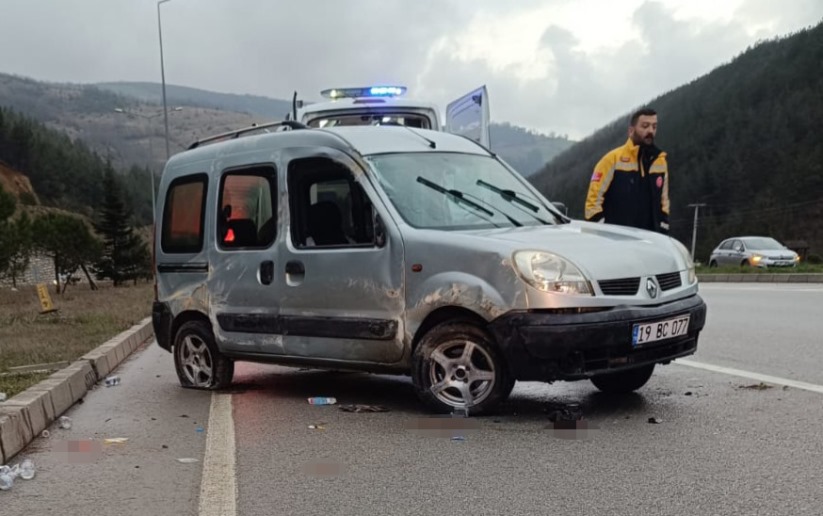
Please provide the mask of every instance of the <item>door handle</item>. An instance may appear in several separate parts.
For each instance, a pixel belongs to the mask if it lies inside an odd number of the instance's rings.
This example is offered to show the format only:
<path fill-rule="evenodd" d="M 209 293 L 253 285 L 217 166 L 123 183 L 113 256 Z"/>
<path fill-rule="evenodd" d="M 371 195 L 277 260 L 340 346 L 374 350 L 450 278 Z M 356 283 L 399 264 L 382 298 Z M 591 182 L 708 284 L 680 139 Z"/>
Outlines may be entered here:
<path fill-rule="evenodd" d="M 274 262 L 269 260 L 261 263 L 260 266 L 260 282 L 264 285 L 268 285 L 272 283 L 274 275 Z"/>
<path fill-rule="evenodd" d="M 287 261 L 285 272 L 290 275 L 304 275 L 305 271 L 304 264 L 298 261 Z"/>

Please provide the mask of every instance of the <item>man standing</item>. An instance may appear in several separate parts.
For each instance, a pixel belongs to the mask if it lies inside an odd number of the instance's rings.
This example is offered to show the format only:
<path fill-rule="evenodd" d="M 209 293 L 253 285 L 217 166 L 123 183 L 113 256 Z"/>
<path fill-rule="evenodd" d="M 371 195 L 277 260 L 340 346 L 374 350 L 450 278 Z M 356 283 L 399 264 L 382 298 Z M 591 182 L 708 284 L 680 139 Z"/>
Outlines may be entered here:
<path fill-rule="evenodd" d="M 630 119 L 626 144 L 609 152 L 598 162 L 591 177 L 585 208 L 585 219 L 591 221 L 603 221 L 607 223 L 635 227 L 668 234 L 669 228 L 669 177 L 665 153 L 653 144 L 657 129 L 657 112 L 647 108 L 635 112 Z"/>

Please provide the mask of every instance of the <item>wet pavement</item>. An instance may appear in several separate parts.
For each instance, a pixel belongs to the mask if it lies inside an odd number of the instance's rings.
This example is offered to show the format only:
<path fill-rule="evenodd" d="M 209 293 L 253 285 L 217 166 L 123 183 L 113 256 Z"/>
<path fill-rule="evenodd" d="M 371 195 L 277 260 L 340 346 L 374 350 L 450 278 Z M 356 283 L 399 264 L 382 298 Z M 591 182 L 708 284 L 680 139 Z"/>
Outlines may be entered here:
<path fill-rule="evenodd" d="M 307 370 L 240 363 L 232 391 L 215 395 L 230 399 L 230 421 L 234 422 L 233 465 L 208 470 L 218 491 L 230 475 L 236 515 L 496 514 L 653 515 L 819 515 L 823 489 L 818 479 L 823 453 L 821 394 L 777 386 L 762 386 L 756 381 L 674 364 L 658 368 L 648 385 L 633 395 L 618 397 L 602 395 L 588 382 L 545 384 L 520 382 L 498 415 L 465 419 L 431 417 L 417 401 L 408 378 Z M 120 370 L 121 385 L 95 389 L 68 414 L 73 420 L 72 430 L 52 429 L 49 439 L 39 439 L 13 462 L 32 457 L 38 465 L 38 477 L 0 494 L 0 514 L 197 514 L 207 438 L 221 437 L 208 429 L 211 394 L 179 388 L 170 355 L 153 345 L 132 357 Z M 783 287 L 770 292 L 720 284 L 701 287 L 709 308 L 709 322 L 693 360 L 819 384 L 823 355 L 823 320 L 810 316 L 823 305 L 823 287 L 814 292 Z M 343 411 L 339 407 L 350 404 L 381 406 L 387 412 Z M 335 396 L 338 405 L 312 406 L 307 397 Z M 583 416 L 573 425 L 551 423 L 577 412 Z M 65 451 L 71 441 L 85 443 L 86 453 Z M 128 437 L 123 444 L 104 444 L 103 438 Z M 196 458 L 196 464 L 182 464 L 177 458 Z"/>

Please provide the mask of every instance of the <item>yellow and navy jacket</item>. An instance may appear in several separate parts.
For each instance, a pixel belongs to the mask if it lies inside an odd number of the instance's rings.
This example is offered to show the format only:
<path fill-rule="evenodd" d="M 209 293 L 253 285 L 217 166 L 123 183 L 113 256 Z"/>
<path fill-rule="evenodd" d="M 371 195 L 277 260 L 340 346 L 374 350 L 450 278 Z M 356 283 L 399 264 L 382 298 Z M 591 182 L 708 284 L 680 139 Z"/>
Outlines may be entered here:
<path fill-rule="evenodd" d="M 654 146 L 644 146 L 644 157 L 640 159 L 641 148 L 629 139 L 626 144 L 609 152 L 598 162 L 591 177 L 585 208 L 585 219 L 591 221 L 599 221 L 603 218 L 606 223 L 637 227 L 668 234 L 669 228 L 669 177 L 666 159 L 666 153 Z"/>

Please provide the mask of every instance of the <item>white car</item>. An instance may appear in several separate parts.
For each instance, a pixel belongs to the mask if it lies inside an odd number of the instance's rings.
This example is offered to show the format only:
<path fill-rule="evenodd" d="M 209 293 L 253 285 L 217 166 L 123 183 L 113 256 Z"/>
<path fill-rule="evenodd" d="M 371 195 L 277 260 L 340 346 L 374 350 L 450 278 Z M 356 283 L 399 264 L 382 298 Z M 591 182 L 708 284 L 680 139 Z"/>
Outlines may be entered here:
<path fill-rule="evenodd" d="M 800 260 L 799 255 L 773 238 L 765 237 L 749 236 L 745 237 L 734 237 L 725 240 L 712 251 L 709 262 L 709 267 L 716 267 L 720 265 L 738 265 L 742 267 L 752 266 L 761 268 L 774 267 L 795 267 Z"/>

